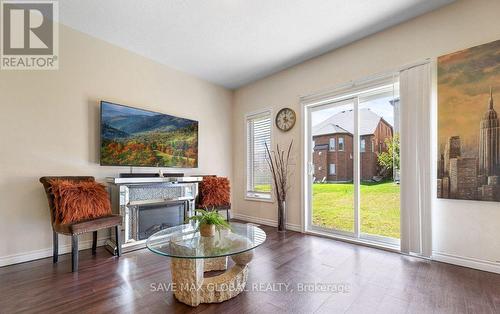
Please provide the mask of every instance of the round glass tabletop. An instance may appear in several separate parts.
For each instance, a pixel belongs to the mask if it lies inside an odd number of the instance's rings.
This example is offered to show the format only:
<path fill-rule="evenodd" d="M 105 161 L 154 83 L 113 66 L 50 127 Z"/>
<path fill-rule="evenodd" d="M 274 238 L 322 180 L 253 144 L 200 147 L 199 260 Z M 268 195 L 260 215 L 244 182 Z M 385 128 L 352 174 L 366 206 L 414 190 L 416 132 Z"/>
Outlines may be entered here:
<path fill-rule="evenodd" d="M 220 257 L 233 255 L 245 252 L 254 249 L 263 243 L 266 239 L 266 235 L 264 231 L 253 224 L 231 223 L 231 230 L 226 230 L 216 231 L 214 237 L 202 237 L 197 230 L 197 223 L 193 223 L 176 226 L 162 230 L 150 236 L 146 242 L 148 249 L 155 253 L 166 256 L 178 258 L 187 258 L 191 259 Z"/>

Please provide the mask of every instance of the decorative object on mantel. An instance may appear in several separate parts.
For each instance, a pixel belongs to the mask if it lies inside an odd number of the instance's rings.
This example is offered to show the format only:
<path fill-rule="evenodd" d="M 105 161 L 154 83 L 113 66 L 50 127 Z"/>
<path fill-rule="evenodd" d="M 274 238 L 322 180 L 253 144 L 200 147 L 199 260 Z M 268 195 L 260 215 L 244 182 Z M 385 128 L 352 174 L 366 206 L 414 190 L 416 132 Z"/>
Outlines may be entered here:
<path fill-rule="evenodd" d="M 289 177 L 290 173 L 289 169 L 290 155 L 293 144 L 293 139 L 289 145 L 287 151 L 281 150 L 278 144 L 276 147 L 276 151 L 270 151 L 266 142 L 265 144 L 267 155 L 266 161 L 267 161 L 271 172 L 274 185 L 274 189 L 273 190 L 276 197 L 276 201 L 278 202 L 278 231 L 282 232 L 286 232 L 286 201 L 287 193 L 290 187 L 289 182 Z"/>
<path fill-rule="evenodd" d="M 295 111 L 289 108 L 283 108 L 277 113 L 275 121 L 277 127 L 282 131 L 286 132 L 290 130 L 294 127 L 296 120 L 296 115 Z"/>
<path fill-rule="evenodd" d="M 228 178 L 224 177 L 218 177 L 211 175 L 213 176 L 203 176 L 203 181 L 199 185 L 199 196 L 197 204 L 196 203 L 197 208 L 201 208 L 206 210 L 210 209 L 218 211 L 226 210 L 226 217 L 228 222 L 230 218 L 229 215 L 229 210 L 231 209 L 230 196 L 230 183 Z"/>
<path fill-rule="evenodd" d="M 123 218 L 119 215 L 107 215 L 100 217 L 90 218 L 93 214 L 81 221 L 64 223 L 65 219 L 59 216 L 62 212 L 57 212 L 56 207 L 60 208 L 70 204 L 64 204 L 65 201 L 60 199 L 65 197 L 68 193 L 60 194 L 62 187 L 56 187 L 53 189 L 53 184 L 57 182 L 65 182 L 66 187 L 72 183 L 74 184 L 73 190 L 81 190 L 70 192 L 75 195 L 76 193 L 87 194 L 87 200 L 80 203 L 85 206 L 92 206 L 92 203 L 99 202 L 101 207 L 104 202 L 95 200 L 100 198 L 102 193 L 108 194 L 105 190 L 97 192 L 97 196 L 93 194 L 100 190 L 99 186 L 95 187 L 96 183 L 94 177 L 86 176 L 79 177 L 70 176 L 68 177 L 41 177 L 39 181 L 43 184 L 49 204 L 51 223 L 53 230 L 53 263 L 57 263 L 58 259 L 58 233 L 68 235 L 72 237 L 72 272 L 78 270 L 78 235 L 89 232 L 93 232 L 92 254 L 96 254 L 97 240 L 97 230 L 108 228 L 114 228 L 118 248 L 116 252 L 117 256 L 121 256 L 121 244 L 119 228 Z M 75 208 L 79 203 L 77 200 L 72 200 L 72 210 L 76 211 L 80 208 Z M 106 205 L 102 209 L 107 212 Z M 94 187 L 89 187 L 94 184 Z M 108 206 L 110 205 L 105 201 Z"/>
<path fill-rule="evenodd" d="M 160 177 L 159 173 L 120 173 L 119 176 L 121 178 L 145 178 Z"/>
<path fill-rule="evenodd" d="M 200 214 L 191 217 L 186 220 L 190 221 L 193 220 L 198 222 L 197 231 L 200 231 L 200 235 L 206 237 L 214 237 L 216 229 L 219 233 L 223 229 L 231 229 L 230 224 L 220 216 L 217 211 L 212 210 L 208 210 L 196 209 Z"/>

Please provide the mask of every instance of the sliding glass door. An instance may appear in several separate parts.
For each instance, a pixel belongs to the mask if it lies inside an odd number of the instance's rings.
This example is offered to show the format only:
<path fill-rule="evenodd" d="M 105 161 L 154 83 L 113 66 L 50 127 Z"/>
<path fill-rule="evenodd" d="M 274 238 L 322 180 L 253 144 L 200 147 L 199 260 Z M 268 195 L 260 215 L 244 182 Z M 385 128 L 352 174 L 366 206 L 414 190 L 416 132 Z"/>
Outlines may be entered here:
<path fill-rule="evenodd" d="M 312 163 L 311 162 L 313 176 L 311 182 L 313 204 L 311 213 L 312 225 L 325 230 L 334 230 L 340 233 L 351 235 L 355 234 L 355 200 L 353 179 L 354 173 L 353 131 L 354 123 L 354 111 L 357 99 L 345 100 L 311 108 L 310 113 L 312 128 L 311 140 L 313 144 L 311 153 Z"/>
<path fill-rule="evenodd" d="M 398 83 L 384 81 L 381 85 L 373 85 L 369 88 L 346 92 L 339 96 L 321 100 L 306 107 L 307 128 L 305 133 L 308 150 L 306 154 L 307 166 L 307 201 L 308 229 L 312 231 L 327 232 L 372 242 L 380 242 L 390 245 L 399 245 L 400 228 L 399 141 L 399 104 Z"/>
<path fill-rule="evenodd" d="M 359 199 L 360 221 L 360 233 L 362 238 L 397 244 L 400 237 L 400 213 L 399 148 L 399 94 L 389 86 L 387 91 L 382 90 L 372 95 L 360 98 L 359 108 L 360 168 L 360 195 Z"/>

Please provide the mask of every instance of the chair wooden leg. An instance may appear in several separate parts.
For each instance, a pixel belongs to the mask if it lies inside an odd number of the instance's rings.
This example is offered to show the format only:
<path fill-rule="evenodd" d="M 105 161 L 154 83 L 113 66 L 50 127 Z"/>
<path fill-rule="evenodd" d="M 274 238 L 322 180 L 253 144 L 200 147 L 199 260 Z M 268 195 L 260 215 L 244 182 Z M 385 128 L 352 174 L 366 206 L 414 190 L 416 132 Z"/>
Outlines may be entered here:
<path fill-rule="evenodd" d="M 57 263 L 58 261 L 58 235 L 54 230 L 53 232 L 53 263 Z"/>
<path fill-rule="evenodd" d="M 94 231 L 93 233 L 92 250 L 92 255 L 95 255 L 96 254 L 97 242 L 97 231 Z"/>
<path fill-rule="evenodd" d="M 122 251 L 121 244 L 120 226 L 118 225 L 116 226 L 115 227 L 115 233 L 117 249 L 117 256 L 121 256 Z"/>
<path fill-rule="evenodd" d="M 78 235 L 72 235 L 72 272 L 74 272 L 78 270 Z"/>
<path fill-rule="evenodd" d="M 226 210 L 227 221 L 229 222 L 230 218 L 229 211 L 229 209 Z"/>

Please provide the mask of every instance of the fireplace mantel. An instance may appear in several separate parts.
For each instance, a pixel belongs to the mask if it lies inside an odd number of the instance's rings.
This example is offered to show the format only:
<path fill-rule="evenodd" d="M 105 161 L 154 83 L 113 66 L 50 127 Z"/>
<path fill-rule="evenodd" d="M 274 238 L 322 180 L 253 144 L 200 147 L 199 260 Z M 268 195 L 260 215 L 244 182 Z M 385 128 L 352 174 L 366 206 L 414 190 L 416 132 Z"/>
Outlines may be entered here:
<path fill-rule="evenodd" d="M 111 184 L 120 185 L 134 184 L 151 183 L 185 183 L 200 182 L 204 178 L 193 176 L 189 176 L 187 177 L 138 177 L 136 178 L 132 177 L 128 178 L 114 177 L 110 177 L 106 178 L 106 181 Z"/>
<path fill-rule="evenodd" d="M 184 209 L 183 220 L 193 214 L 198 193 L 198 183 L 204 178 L 192 176 L 193 177 L 144 177 L 122 178 L 109 177 L 105 179 L 109 185 L 113 213 L 120 214 L 123 218 L 122 224 L 120 229 L 121 235 L 123 252 L 144 248 L 146 239 L 139 239 L 140 209 L 149 206 L 179 206 Z M 106 248 L 113 253 L 116 252 L 116 243 L 111 239 L 106 242 Z"/>

